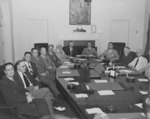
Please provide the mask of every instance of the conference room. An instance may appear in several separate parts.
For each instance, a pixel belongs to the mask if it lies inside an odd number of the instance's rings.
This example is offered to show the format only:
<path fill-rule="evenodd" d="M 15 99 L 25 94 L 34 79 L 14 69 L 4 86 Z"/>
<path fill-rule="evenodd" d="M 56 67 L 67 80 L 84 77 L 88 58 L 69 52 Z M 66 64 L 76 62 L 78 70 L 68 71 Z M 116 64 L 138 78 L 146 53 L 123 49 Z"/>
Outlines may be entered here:
<path fill-rule="evenodd" d="M 150 0 L 53 0 L 0 0 L 0 119 L 150 119 L 150 93 L 149 89 L 150 71 Z"/>

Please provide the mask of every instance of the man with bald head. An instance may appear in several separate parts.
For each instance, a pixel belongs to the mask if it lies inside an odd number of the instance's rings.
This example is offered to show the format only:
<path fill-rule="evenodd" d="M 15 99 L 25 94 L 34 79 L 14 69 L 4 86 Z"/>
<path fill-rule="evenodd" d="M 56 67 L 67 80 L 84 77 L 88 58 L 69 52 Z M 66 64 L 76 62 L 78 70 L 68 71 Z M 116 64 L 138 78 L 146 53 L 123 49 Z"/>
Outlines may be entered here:
<path fill-rule="evenodd" d="M 124 66 L 128 66 L 128 64 L 134 60 L 134 57 L 130 51 L 130 48 L 129 47 L 125 47 L 124 49 L 124 53 L 121 57 L 120 59 L 120 63 Z"/>
<path fill-rule="evenodd" d="M 146 58 L 142 56 L 143 52 L 141 49 L 138 49 L 136 52 L 137 56 L 131 63 L 130 62 L 128 66 L 135 69 L 140 72 L 144 71 L 143 70 L 146 66 L 148 62 Z"/>

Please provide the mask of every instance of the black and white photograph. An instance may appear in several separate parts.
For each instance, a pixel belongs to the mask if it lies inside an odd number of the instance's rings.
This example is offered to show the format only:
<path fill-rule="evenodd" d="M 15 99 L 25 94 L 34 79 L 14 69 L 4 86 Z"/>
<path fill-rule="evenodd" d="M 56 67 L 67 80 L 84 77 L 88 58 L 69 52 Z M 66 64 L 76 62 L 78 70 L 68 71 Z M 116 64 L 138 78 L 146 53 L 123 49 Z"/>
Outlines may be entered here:
<path fill-rule="evenodd" d="M 0 119 L 150 119 L 150 0 L 0 0 Z"/>

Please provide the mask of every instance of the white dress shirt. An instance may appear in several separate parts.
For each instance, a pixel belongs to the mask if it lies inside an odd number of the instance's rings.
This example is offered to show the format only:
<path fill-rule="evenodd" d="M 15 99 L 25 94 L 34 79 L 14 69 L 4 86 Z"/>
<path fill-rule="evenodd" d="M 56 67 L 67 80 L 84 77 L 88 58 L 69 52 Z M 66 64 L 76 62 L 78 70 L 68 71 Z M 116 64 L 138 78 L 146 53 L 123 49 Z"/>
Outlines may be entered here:
<path fill-rule="evenodd" d="M 141 57 L 138 57 L 134 59 L 130 64 L 129 62 L 129 66 L 134 68 L 138 71 L 139 71 L 146 67 L 147 63 L 148 63 L 147 59 L 142 56 Z M 139 58 L 139 60 L 137 64 L 137 66 L 136 63 L 138 59 Z M 136 64 L 136 67 L 133 66 L 135 66 Z"/>
<path fill-rule="evenodd" d="M 18 71 L 19 74 L 22 80 L 24 87 L 25 88 L 27 88 L 26 84 L 24 80 L 24 78 L 22 72 Z M 27 78 L 30 84 L 30 86 L 33 86 L 29 79 Z M 24 75 L 27 77 L 25 73 Z"/>

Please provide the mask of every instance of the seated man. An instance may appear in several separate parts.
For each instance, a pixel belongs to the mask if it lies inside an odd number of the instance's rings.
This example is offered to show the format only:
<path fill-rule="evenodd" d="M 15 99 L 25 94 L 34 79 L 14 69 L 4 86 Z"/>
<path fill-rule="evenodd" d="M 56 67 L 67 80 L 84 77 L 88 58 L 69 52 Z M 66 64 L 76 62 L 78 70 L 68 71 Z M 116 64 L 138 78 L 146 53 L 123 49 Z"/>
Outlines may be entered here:
<path fill-rule="evenodd" d="M 30 94 L 35 98 L 44 98 L 48 105 L 49 106 L 50 114 L 53 114 L 53 108 L 52 101 L 54 98 L 52 94 L 48 88 L 40 88 L 40 86 L 36 83 L 34 79 L 33 79 L 27 74 L 25 74 L 26 70 L 26 66 L 24 61 L 22 60 L 18 60 L 20 61 L 17 61 L 15 65 L 17 70 L 15 73 L 14 78 L 16 82 L 20 85 L 21 88 L 22 86 L 22 89 L 29 91 Z"/>
<path fill-rule="evenodd" d="M 56 97 L 60 96 L 61 95 L 57 88 L 56 87 L 53 83 L 53 82 L 50 75 L 49 74 L 48 69 L 47 71 L 47 67 L 45 67 L 45 65 L 39 58 L 38 54 L 38 50 L 36 48 L 32 48 L 31 53 L 32 53 L 31 62 L 34 62 L 32 63 L 36 64 L 37 71 L 40 78 L 40 81 L 48 86 L 49 88 L 55 96 Z"/>
<path fill-rule="evenodd" d="M 145 75 L 150 81 L 150 63 L 148 63 L 148 65 L 146 67 L 145 71 Z"/>
<path fill-rule="evenodd" d="M 68 44 L 70 45 L 66 47 L 64 47 L 64 50 L 67 56 L 76 57 L 74 56 L 78 55 L 78 52 L 76 47 L 75 47 L 73 42 L 72 41 Z"/>
<path fill-rule="evenodd" d="M 4 98 L 7 104 L 10 104 L 16 106 L 17 112 L 20 114 L 33 116 L 38 117 L 43 117 L 39 119 L 50 119 L 50 112 L 48 107 L 47 104 L 44 99 L 40 98 L 34 98 L 28 91 L 23 88 L 22 87 L 16 80 L 14 76 L 14 68 L 12 63 L 8 63 L 4 64 L 4 69 L 5 75 L 1 81 L 1 91 Z"/>
<path fill-rule="evenodd" d="M 48 73 L 49 71 L 49 76 L 50 74 L 52 81 L 53 79 L 53 81 L 55 85 L 56 73 L 56 66 L 55 65 L 47 55 L 46 48 L 45 47 L 41 47 L 40 50 L 40 54 L 39 58 L 43 63 L 47 69 Z"/>
<path fill-rule="evenodd" d="M 91 56 L 89 55 L 97 57 L 97 53 L 94 47 L 93 49 L 92 46 L 91 42 L 88 42 L 87 47 L 88 48 L 84 48 L 82 54 L 82 55 L 86 55 Z"/>
<path fill-rule="evenodd" d="M 60 59 L 62 65 L 64 62 L 65 62 L 67 57 L 65 53 L 62 48 L 62 45 L 61 44 L 57 44 L 56 49 L 54 51 L 58 58 Z"/>
<path fill-rule="evenodd" d="M 128 66 L 135 69 L 140 72 L 143 72 L 143 70 L 146 66 L 148 62 L 146 58 L 142 56 L 142 50 L 140 49 L 139 48 L 136 52 L 137 56 L 131 63 L 130 62 Z"/>
<path fill-rule="evenodd" d="M 53 45 L 49 45 L 48 52 L 47 54 L 52 61 L 55 65 L 57 67 L 59 67 L 61 65 L 61 61 L 59 59 L 56 55 L 54 51 L 54 46 Z"/>
<path fill-rule="evenodd" d="M 39 82 L 39 76 L 37 71 L 36 66 L 35 64 L 31 62 L 31 52 L 25 52 L 24 54 L 24 58 L 23 58 L 25 62 L 26 66 L 26 73 L 30 74 L 33 78 Z"/>
<path fill-rule="evenodd" d="M 50 113 L 52 116 L 53 114 L 53 104 L 52 104 L 54 99 L 53 95 L 48 88 L 39 88 L 41 87 L 37 84 L 39 83 L 34 82 L 37 81 L 33 79 L 29 74 L 25 73 L 26 71 L 26 66 L 24 61 L 22 60 L 20 60 L 16 62 L 16 67 L 17 71 L 16 71 L 14 76 L 16 83 L 17 81 L 19 85 L 20 83 L 20 85 L 24 90 L 28 90 L 31 95 L 35 98 L 44 98 L 46 101 L 49 107 Z M 57 109 L 56 107 L 55 109 Z"/>
<path fill-rule="evenodd" d="M 124 53 L 121 57 L 120 59 L 120 63 L 125 66 L 129 66 L 127 65 L 134 60 L 134 56 L 133 56 L 131 52 L 130 54 L 130 48 L 129 47 L 125 47 L 124 49 Z"/>
<path fill-rule="evenodd" d="M 101 59 L 105 59 L 110 61 L 113 62 L 117 60 L 119 60 L 119 56 L 117 51 L 114 49 L 112 48 L 114 47 L 112 42 L 109 42 L 108 45 L 108 49 L 104 51 L 104 53 L 99 56 L 103 58 Z"/>

